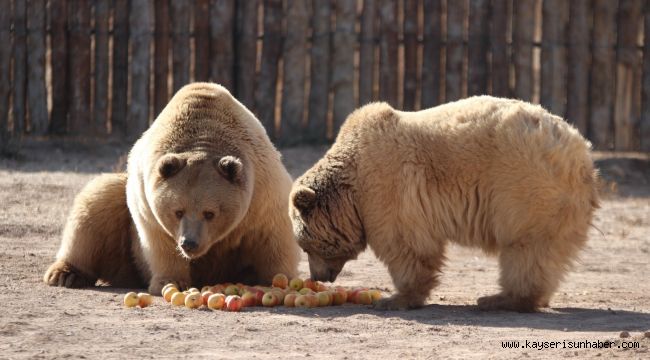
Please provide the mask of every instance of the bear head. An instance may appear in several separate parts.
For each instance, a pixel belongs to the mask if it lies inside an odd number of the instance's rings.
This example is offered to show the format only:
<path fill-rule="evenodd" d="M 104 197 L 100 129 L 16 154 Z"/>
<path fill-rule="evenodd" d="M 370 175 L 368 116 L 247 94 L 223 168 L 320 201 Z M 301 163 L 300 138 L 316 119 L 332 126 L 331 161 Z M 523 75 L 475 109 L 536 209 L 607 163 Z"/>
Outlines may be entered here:
<path fill-rule="evenodd" d="M 355 204 L 351 187 L 343 184 L 329 185 L 312 183 L 299 179 L 294 186 L 290 195 L 290 215 L 293 225 L 294 235 L 299 245 L 308 255 L 309 266 L 312 279 L 322 281 L 334 281 L 347 261 L 355 258 L 366 247 L 365 232 Z"/>
<path fill-rule="evenodd" d="M 184 153 L 168 153 L 161 156 L 151 171 L 155 173 L 147 195 L 153 213 L 159 223 L 168 235 L 175 239 L 177 248 L 181 255 L 189 259 L 197 258 L 203 255 L 217 242 L 224 238 L 242 221 L 248 210 L 252 198 L 253 176 L 252 167 L 247 167 L 246 158 L 234 155 L 215 155 L 205 152 L 186 152 Z"/>

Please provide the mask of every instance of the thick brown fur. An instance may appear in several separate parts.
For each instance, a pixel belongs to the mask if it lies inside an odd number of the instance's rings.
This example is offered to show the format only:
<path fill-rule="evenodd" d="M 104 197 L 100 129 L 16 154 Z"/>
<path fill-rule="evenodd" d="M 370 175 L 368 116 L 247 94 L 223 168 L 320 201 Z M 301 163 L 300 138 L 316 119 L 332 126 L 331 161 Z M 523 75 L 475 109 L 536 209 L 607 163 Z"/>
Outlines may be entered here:
<path fill-rule="evenodd" d="M 276 273 L 296 276 L 300 252 L 294 240 L 287 212 L 287 200 L 291 186 L 291 179 L 259 121 L 224 88 L 216 84 L 196 83 L 180 89 L 152 125 L 135 144 L 129 155 L 127 174 L 104 175 L 90 183 L 78 196 L 69 219 L 57 260 L 44 276 L 47 283 L 72 287 L 93 285 L 98 278 L 117 286 L 146 285 L 152 294 L 158 294 L 165 283 L 174 282 L 183 288 L 229 281 L 269 284 Z M 127 282 L 122 274 L 109 277 L 102 274 L 122 268 L 133 278 L 139 278 L 139 283 Z"/>
<path fill-rule="evenodd" d="M 370 104 L 352 113 L 345 122 L 333 146 L 322 159 L 295 182 L 291 197 L 290 213 L 299 245 L 309 254 L 312 278 L 333 281 L 346 261 L 353 258 L 368 245 L 387 266 L 398 292 L 377 304 L 379 309 L 405 309 L 422 306 L 431 291 L 437 284 L 447 241 L 480 248 L 499 257 L 501 293 L 478 299 L 479 308 L 487 310 L 500 309 L 522 311 L 534 311 L 549 304 L 550 299 L 586 241 L 593 213 L 598 206 L 597 186 L 598 178 L 590 154 L 590 144 L 569 124 L 540 107 L 520 101 L 481 96 L 467 99 L 417 112 L 399 112 L 384 103 Z"/>

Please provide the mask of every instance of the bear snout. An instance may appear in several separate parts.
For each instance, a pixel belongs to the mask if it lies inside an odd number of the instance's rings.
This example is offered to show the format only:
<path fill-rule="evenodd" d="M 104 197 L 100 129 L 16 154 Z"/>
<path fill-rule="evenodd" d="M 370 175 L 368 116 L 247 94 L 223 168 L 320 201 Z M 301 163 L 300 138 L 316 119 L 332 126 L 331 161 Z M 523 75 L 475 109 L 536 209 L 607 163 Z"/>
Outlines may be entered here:
<path fill-rule="evenodd" d="M 186 252 L 191 252 L 197 249 L 198 247 L 198 243 L 195 239 L 186 237 L 182 237 L 180 243 L 180 247 Z"/>

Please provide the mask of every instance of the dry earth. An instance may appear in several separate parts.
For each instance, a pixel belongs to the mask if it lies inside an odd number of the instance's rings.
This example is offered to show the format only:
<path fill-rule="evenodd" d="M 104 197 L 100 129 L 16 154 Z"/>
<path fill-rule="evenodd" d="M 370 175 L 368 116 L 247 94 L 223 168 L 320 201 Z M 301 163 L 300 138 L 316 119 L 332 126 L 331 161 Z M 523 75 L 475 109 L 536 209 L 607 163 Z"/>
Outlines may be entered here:
<path fill-rule="evenodd" d="M 126 289 L 104 287 L 82 290 L 71 290 L 45 286 L 40 278 L 57 251 L 63 225 L 74 196 L 87 181 L 100 172 L 111 171 L 125 148 L 117 145 L 85 146 L 50 143 L 30 143 L 18 158 L 0 160 L 0 358 L 305 358 L 441 358 L 445 359 L 488 358 L 650 358 L 650 322 L 650 160 L 647 154 L 617 155 L 601 154 L 597 156 L 608 189 L 581 260 L 557 294 L 550 309 L 540 313 L 480 312 L 475 305 L 476 297 L 497 292 L 497 265 L 495 260 L 472 250 L 452 247 L 440 286 L 433 291 L 426 308 L 407 312 L 380 312 L 361 306 L 346 306 L 305 310 L 281 308 L 265 309 L 257 308 L 238 313 L 216 312 L 173 308 L 157 297 L 153 306 L 145 309 L 124 309 L 121 302 Z M 390 276 L 368 250 L 357 260 L 347 264 L 337 283 L 346 286 L 363 285 L 393 291 Z M 295 177 L 321 156 L 324 148 L 296 148 L 283 151 L 285 163 Z M 564 343 L 615 340 L 613 349 L 562 349 Z M 503 349 L 504 341 L 519 341 L 521 347 L 538 342 L 560 341 L 560 349 Z M 639 349 L 623 349 L 623 340 L 639 343 Z M 301 276 L 309 276 L 305 259 L 300 264 Z M 629 332 L 630 338 L 620 339 L 620 333 Z"/>

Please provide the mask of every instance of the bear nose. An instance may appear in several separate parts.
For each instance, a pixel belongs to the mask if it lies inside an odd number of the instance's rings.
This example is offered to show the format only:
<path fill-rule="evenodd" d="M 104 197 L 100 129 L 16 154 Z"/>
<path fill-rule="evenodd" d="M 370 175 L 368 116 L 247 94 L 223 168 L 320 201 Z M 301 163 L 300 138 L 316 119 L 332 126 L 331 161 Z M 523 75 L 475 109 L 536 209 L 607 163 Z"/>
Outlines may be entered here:
<path fill-rule="evenodd" d="M 183 238 L 180 245 L 182 249 L 186 251 L 190 251 L 195 250 L 198 246 L 197 242 L 193 239 L 185 238 Z"/>

